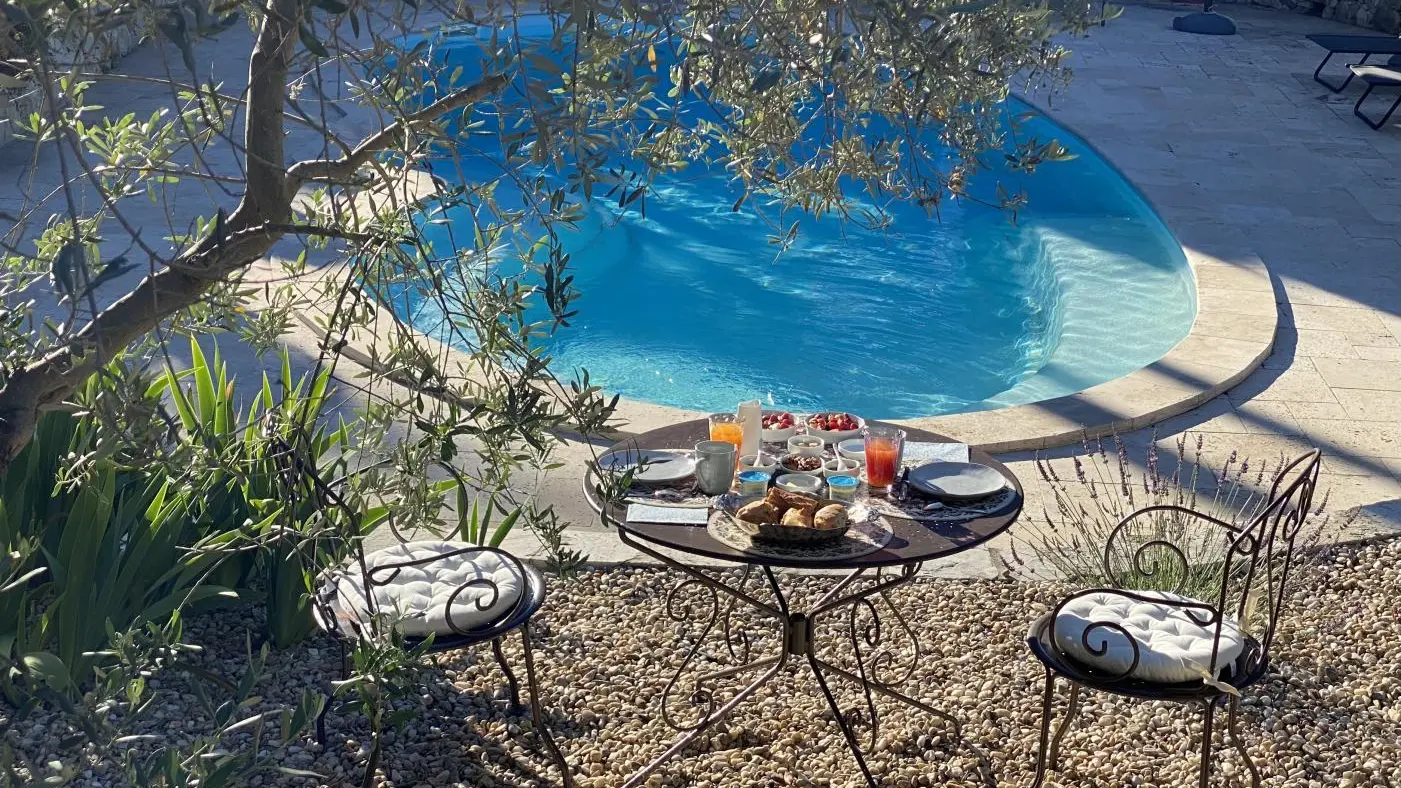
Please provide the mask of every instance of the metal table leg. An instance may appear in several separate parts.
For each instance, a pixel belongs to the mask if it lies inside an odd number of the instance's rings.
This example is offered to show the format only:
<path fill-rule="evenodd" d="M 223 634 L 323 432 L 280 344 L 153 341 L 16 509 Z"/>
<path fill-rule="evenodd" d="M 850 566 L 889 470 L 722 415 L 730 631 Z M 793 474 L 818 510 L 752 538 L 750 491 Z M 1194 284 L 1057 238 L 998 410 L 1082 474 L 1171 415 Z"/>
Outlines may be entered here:
<path fill-rule="evenodd" d="M 919 639 L 888 595 L 890 591 L 913 581 L 919 565 L 907 565 L 895 577 L 869 576 L 862 568 L 849 573 L 805 611 L 792 610 L 775 573 L 768 567 L 761 568 L 774 602 L 761 601 L 745 589 L 753 570 L 746 569 L 737 586 L 731 586 L 699 570 L 674 560 L 621 532 L 622 541 L 686 576 L 667 597 L 668 614 L 677 621 L 701 618 L 704 626 L 662 694 L 662 714 L 668 725 L 683 734 L 660 755 L 623 783 L 623 788 L 636 788 L 718 721 L 723 719 L 789 664 L 789 656 L 806 660 L 868 785 L 878 785 L 866 762 L 866 754 L 850 718 L 855 715 L 843 710 L 827 679 L 834 675 L 861 687 L 871 726 L 872 747 L 878 737 L 879 720 L 873 695 L 880 695 L 948 722 L 955 737 L 961 737 L 961 726 L 954 716 L 899 691 L 893 687 L 908 680 L 919 663 Z M 689 725 L 674 718 L 669 704 L 684 674 L 719 623 L 730 656 L 741 663 L 705 674 L 690 682 L 690 702 L 704 711 Z M 746 633 L 736 637 L 730 623 L 731 612 L 740 604 L 775 620 L 775 632 L 781 643 L 780 653 L 746 662 L 752 644 Z M 857 669 L 855 673 L 818 656 L 817 621 L 842 609 L 849 609 L 847 633 L 854 652 Z M 907 666 L 891 679 L 882 680 L 878 671 L 890 667 L 891 652 L 882 649 L 881 620 L 876 603 L 885 605 L 911 643 L 914 655 Z M 725 703 L 717 706 L 709 682 L 757 670 L 764 671 Z M 685 588 L 709 590 L 708 604 L 680 603 L 678 592 Z M 862 614 L 870 618 L 863 628 L 857 626 Z M 869 583 L 850 591 L 859 579 Z M 863 654 L 862 642 L 873 653 Z M 719 599 L 722 594 L 726 597 L 723 608 Z"/>
<path fill-rule="evenodd" d="M 733 659 L 746 661 L 753 643 L 743 631 L 737 636 L 731 625 L 731 617 L 735 607 L 741 604 L 779 622 L 780 633 L 786 627 L 787 615 L 786 603 L 770 576 L 771 589 L 776 593 L 775 605 L 766 604 L 746 591 L 745 586 L 752 574 L 752 568 L 746 568 L 737 587 L 732 587 L 699 570 L 680 563 L 642 544 L 629 540 L 624 532 L 622 541 L 686 576 L 668 595 L 666 603 L 668 615 L 677 621 L 695 618 L 696 611 L 692 605 L 681 601 L 679 592 L 688 588 L 709 590 L 708 605 L 702 606 L 708 611 L 701 631 L 662 693 L 662 716 L 669 726 L 683 733 L 666 750 L 623 783 L 623 788 L 635 788 L 644 784 L 648 777 L 678 755 L 705 731 L 724 718 L 782 670 L 787 663 L 789 652 L 785 649 L 777 654 L 705 674 L 691 682 L 690 702 L 705 709 L 698 719 L 688 724 L 677 720 L 672 714 L 671 699 L 687 668 L 695 659 L 710 633 L 720 624 L 726 648 Z M 713 692 L 707 685 L 713 681 L 738 675 L 755 670 L 763 670 L 762 674 L 746 685 L 724 704 L 716 706 Z M 720 600 L 721 593 L 726 597 L 723 611 Z"/>
<path fill-rule="evenodd" d="M 772 663 L 770 669 L 735 695 L 732 699 L 706 716 L 674 743 L 664 752 L 623 784 L 623 788 L 635 788 L 643 784 L 650 775 L 678 754 L 695 739 L 715 723 L 729 715 L 734 709 L 777 674 L 783 667 L 786 661 L 786 654 L 767 661 Z"/>

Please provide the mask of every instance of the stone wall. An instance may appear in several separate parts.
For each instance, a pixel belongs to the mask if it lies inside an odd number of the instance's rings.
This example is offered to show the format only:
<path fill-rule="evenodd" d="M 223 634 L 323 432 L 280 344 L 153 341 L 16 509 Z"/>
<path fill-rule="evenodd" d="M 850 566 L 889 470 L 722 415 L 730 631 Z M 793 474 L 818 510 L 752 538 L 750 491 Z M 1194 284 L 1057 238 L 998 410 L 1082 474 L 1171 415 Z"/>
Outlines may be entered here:
<path fill-rule="evenodd" d="M 138 10 L 134 17 L 123 24 L 80 39 L 73 36 L 56 37 L 47 42 L 51 65 L 64 68 L 79 64 L 88 69 L 107 71 L 114 67 L 121 57 L 135 50 L 154 28 L 154 14 L 146 10 Z M 43 107 L 43 90 L 31 80 L 19 79 L 8 69 L 0 72 L 0 147 L 16 138 L 16 127 L 25 124 L 32 113 L 41 111 Z M 25 53 L 18 42 L 22 40 L 16 27 L 0 14 L 0 60 L 25 57 Z"/>
<path fill-rule="evenodd" d="M 1326 0 L 1322 13 L 1322 17 L 1394 34 L 1401 34 L 1401 0 Z"/>
<path fill-rule="evenodd" d="M 1235 3 L 1315 16 L 1392 34 L 1401 34 L 1401 0 L 1217 0 L 1220 5 Z"/>
<path fill-rule="evenodd" d="M 15 127 L 19 124 L 25 124 L 30 115 L 41 110 L 43 105 L 42 94 L 37 85 L 22 83 L 16 80 L 10 81 L 0 78 L 0 146 L 4 146 L 16 137 Z"/>
<path fill-rule="evenodd" d="M 1308 15 L 1318 16 L 1322 14 L 1327 0 L 1219 0 L 1223 2 L 1229 2 L 1267 8 Z"/>

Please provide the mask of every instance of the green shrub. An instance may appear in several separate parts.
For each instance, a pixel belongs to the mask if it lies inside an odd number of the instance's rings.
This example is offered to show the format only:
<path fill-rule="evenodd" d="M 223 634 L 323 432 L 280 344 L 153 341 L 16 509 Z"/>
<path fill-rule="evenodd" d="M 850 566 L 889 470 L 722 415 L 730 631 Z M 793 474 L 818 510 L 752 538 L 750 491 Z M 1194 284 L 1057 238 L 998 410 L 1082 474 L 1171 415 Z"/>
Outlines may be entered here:
<path fill-rule="evenodd" d="M 136 381 L 143 410 L 155 413 L 168 402 L 175 414 L 161 447 L 128 447 L 109 433 L 136 425 L 105 425 L 82 415 L 83 399 L 103 395 L 97 378 L 77 400 L 76 412 L 54 410 L 41 418 L 34 440 L 21 452 L 0 484 L 0 545 L 5 561 L 0 576 L 0 656 L 6 695 L 41 685 L 67 692 L 86 684 L 107 654 L 111 634 L 165 623 L 174 613 L 200 604 L 241 599 L 266 605 L 268 639 L 280 647 L 300 641 L 312 630 L 310 595 L 314 578 L 325 567 L 344 559 L 353 538 L 371 530 L 386 516 L 384 507 L 366 507 L 350 533 L 328 532 L 322 519 L 314 517 L 315 497 L 283 494 L 268 452 L 274 439 L 291 443 L 315 462 L 343 468 L 351 451 L 349 426 L 340 422 L 333 430 L 321 422 L 330 393 L 330 371 L 294 381 L 285 355 L 277 388 L 266 375 L 255 399 L 244 409 L 236 402 L 234 383 L 216 349 L 212 362 L 192 340 L 190 368 L 178 371 L 169 367 L 152 382 L 115 367 L 109 380 Z"/>
<path fill-rule="evenodd" d="M 333 393 L 329 366 L 313 376 L 293 377 L 288 356 L 284 351 L 277 385 L 264 373 L 259 393 L 244 411 L 235 400 L 235 385 L 216 349 L 211 363 L 195 341 L 191 342 L 192 367 L 181 372 L 168 368 L 152 392 L 168 395 L 174 403 L 182 433 L 190 447 L 191 477 L 187 489 L 198 496 L 201 520 L 224 527 L 211 535 L 197 547 L 244 571 L 251 565 L 260 587 L 243 589 L 244 595 L 265 604 L 268 639 L 279 648 L 298 643 L 313 631 L 311 596 L 318 573 L 345 558 L 351 539 L 373 528 L 383 517 L 381 509 L 369 508 L 353 531 L 326 533 L 322 519 L 316 517 L 317 498 L 312 495 L 284 490 L 273 458 L 277 445 L 292 445 L 307 461 L 320 467 L 345 469 L 353 452 L 350 427 L 341 421 L 332 429 L 326 425 L 326 406 Z"/>
<path fill-rule="evenodd" d="M 40 667 L 50 684 L 76 685 L 89 676 L 108 641 L 109 631 L 167 619 L 175 610 L 207 598 L 234 595 L 234 590 L 208 581 L 218 556 L 186 549 L 204 535 L 199 523 L 188 518 L 186 507 L 172 499 L 172 479 L 120 470 L 109 459 L 93 463 L 76 483 L 62 483 L 59 464 L 83 440 L 86 427 L 71 413 L 55 412 L 44 415 L 36 437 L 6 476 L 0 501 L 0 538 L 7 552 L 23 557 L 28 579 L 6 596 L 0 645 L 7 645 L 2 656 L 13 666 Z"/>

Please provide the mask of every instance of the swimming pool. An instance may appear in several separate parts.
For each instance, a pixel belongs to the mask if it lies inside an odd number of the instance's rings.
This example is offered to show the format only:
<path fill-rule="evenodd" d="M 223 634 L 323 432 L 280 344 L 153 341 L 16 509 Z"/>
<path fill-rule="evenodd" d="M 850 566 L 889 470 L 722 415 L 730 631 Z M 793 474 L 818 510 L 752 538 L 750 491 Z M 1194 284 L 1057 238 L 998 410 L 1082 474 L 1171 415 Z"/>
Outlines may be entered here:
<path fill-rule="evenodd" d="M 984 179 L 1026 189 L 1030 202 L 1014 223 L 1001 211 L 970 203 L 946 204 L 940 222 L 911 207 L 892 207 L 890 227 L 876 232 L 830 219 L 802 219 L 795 246 L 775 256 L 770 225 L 748 210 L 732 211 L 736 195 L 724 173 L 698 172 L 661 180 L 647 199 L 646 215 L 617 209 L 615 201 L 593 200 L 577 230 L 563 237 L 580 297 L 574 322 L 547 342 L 555 371 L 586 367 L 595 383 L 631 399 L 696 410 L 731 410 L 737 401 L 755 398 L 793 411 L 844 410 L 879 418 L 909 418 L 985 409 L 1055 398 L 1122 376 L 1159 359 L 1189 332 L 1195 313 L 1195 285 L 1182 250 L 1139 194 L 1084 142 L 1040 114 L 1026 122 L 1027 133 L 1060 140 L 1077 158 L 1040 167 L 1033 176 L 988 172 Z M 394 311 L 428 334 L 444 337 L 451 310 L 409 287 L 388 298 Z M 450 259 L 455 226 L 466 218 L 451 208 L 437 222 L 420 225 L 438 256 Z M 466 156 L 459 166 L 467 177 L 490 177 L 493 162 Z"/>

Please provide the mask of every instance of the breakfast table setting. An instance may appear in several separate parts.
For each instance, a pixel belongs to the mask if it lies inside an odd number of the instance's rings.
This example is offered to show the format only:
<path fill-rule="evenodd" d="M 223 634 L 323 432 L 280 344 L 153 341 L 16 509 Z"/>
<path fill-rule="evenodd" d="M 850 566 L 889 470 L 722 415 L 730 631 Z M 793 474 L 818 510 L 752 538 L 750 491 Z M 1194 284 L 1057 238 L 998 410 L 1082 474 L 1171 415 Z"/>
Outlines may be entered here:
<path fill-rule="evenodd" d="M 804 415 L 761 407 L 758 401 L 741 403 L 735 413 L 718 413 L 645 432 L 613 445 L 592 461 L 582 480 L 586 499 L 625 544 L 678 574 L 665 609 L 689 634 L 681 636 L 682 659 L 660 700 L 662 716 L 679 737 L 623 784 L 623 788 L 644 785 L 649 777 L 784 670 L 806 663 L 868 785 L 878 785 L 866 761 L 879 740 L 880 712 L 877 697 L 931 716 L 956 741 L 962 738 L 957 715 L 913 697 L 909 687 L 923 658 L 919 634 L 909 626 L 893 591 L 914 581 L 923 565 L 981 545 L 1005 531 L 1019 517 L 1024 499 L 1020 481 L 1003 464 L 978 449 L 925 430 L 832 411 Z M 820 598 L 800 604 L 784 588 L 792 569 L 837 575 Z M 833 688 L 840 682 L 858 690 L 856 706 L 845 704 Z M 767 624 L 758 632 L 749 631 L 756 616 Z"/>

